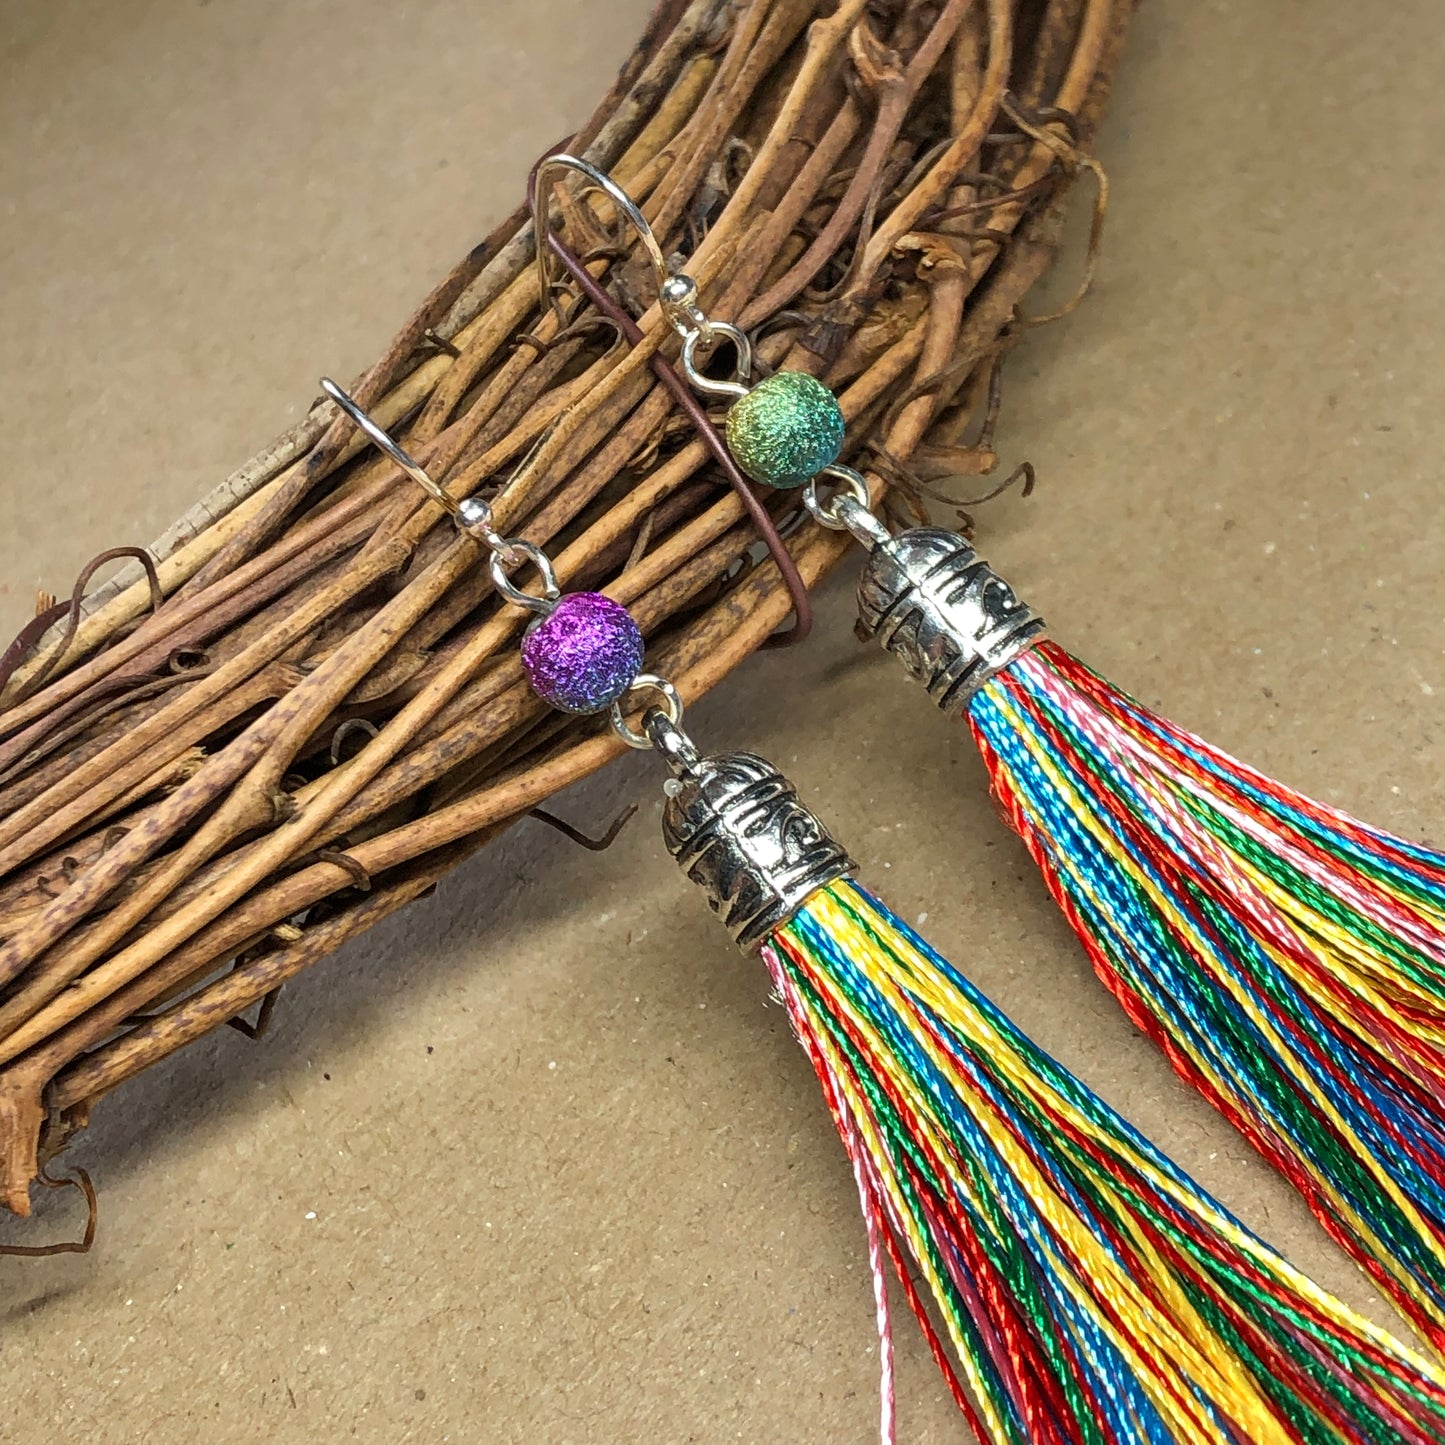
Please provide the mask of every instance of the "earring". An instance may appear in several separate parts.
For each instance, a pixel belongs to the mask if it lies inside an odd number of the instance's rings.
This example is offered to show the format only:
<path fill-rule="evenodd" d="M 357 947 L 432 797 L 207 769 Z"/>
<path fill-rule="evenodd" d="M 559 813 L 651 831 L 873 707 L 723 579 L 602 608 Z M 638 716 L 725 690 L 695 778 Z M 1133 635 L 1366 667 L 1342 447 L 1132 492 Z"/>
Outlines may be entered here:
<path fill-rule="evenodd" d="M 604 191 L 637 231 L 652 264 L 662 315 L 681 339 L 680 369 L 694 391 L 730 400 L 725 426 L 726 446 L 742 471 L 755 482 L 776 488 L 802 487 L 820 475 L 857 476 L 835 465 L 844 443 L 845 421 L 836 397 L 825 385 L 806 372 L 784 370 L 753 383 L 754 357 L 750 340 L 736 325 L 708 317 L 698 305 L 698 287 L 692 277 L 670 265 L 641 210 L 607 173 L 576 157 L 560 153 L 544 159 L 533 172 L 531 202 L 537 245 L 537 268 L 544 306 L 552 284 L 549 276 L 545 190 L 548 179 L 558 170 L 576 170 L 593 187 Z M 736 355 L 732 379 L 711 378 L 699 366 L 699 352 L 708 354 L 722 341 L 731 342 Z"/>
<path fill-rule="evenodd" d="M 782 371 L 754 387 L 728 384 L 727 443 L 750 476 L 776 486 L 802 485 L 805 507 L 823 526 L 851 532 L 869 554 L 857 591 L 861 624 L 947 712 L 965 716 L 990 773 L 993 789 L 1105 984 L 1175 1066 L 1301 1193 L 1325 1227 L 1438 1350 L 1445 1346 L 1445 855 L 1374 829 L 1274 782 L 1137 703 L 1048 638 L 1042 621 L 961 535 L 931 526 L 892 534 L 871 511 L 867 482 L 837 461 L 842 411 L 816 380 Z M 681 370 L 699 387 L 695 350 L 723 327 L 690 304 L 679 313 L 664 298 L 662 311 L 683 337 Z M 660 290 L 696 297 L 685 277 L 671 273 Z M 657 270 L 662 249 L 644 233 Z M 598 173 L 566 156 L 555 163 Z M 539 192 L 532 204 L 543 235 Z"/>
<path fill-rule="evenodd" d="M 880 1333 L 882 1442 L 894 1441 L 894 1376 L 885 1257 L 920 1322 L 954 1399 L 978 1438 L 1002 1445 L 1087 1441 L 1207 1445 L 1328 1440 L 1364 1445 L 1408 1422 L 1412 1439 L 1445 1443 L 1445 1375 L 1296 1273 L 1063 1068 L 1037 1048 L 946 961 L 854 879 L 855 865 L 778 770 L 751 752 L 704 756 L 683 728 L 684 698 L 666 678 L 643 671 L 642 636 L 626 611 L 597 593 L 561 594 L 544 551 L 496 532 L 486 503 L 447 501 L 457 526 L 484 552 L 500 595 L 535 614 L 520 646 L 538 696 L 571 712 L 604 712 L 627 745 L 656 752 L 665 764 L 664 844 L 742 948 L 759 953 L 814 1069 L 851 1161 L 866 1225 Z M 325 392 L 432 497 L 448 495 L 332 381 Z M 505 568 L 526 561 L 539 575 L 538 594 L 516 587 Z M 925 1290 L 936 1305 L 939 1325 L 922 1302 Z M 633 720 L 640 696 L 656 700 Z"/>

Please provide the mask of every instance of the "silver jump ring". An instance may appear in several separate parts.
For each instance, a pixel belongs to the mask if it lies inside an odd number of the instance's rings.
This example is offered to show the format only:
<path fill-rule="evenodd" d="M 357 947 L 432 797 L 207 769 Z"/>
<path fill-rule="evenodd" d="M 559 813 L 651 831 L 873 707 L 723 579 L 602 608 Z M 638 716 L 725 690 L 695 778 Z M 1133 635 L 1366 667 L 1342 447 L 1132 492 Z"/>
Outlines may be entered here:
<path fill-rule="evenodd" d="M 865 478 L 854 469 L 840 464 L 832 464 L 808 482 L 803 493 L 803 502 L 806 509 L 819 524 L 833 531 L 848 531 L 868 549 L 890 538 L 890 534 L 870 508 L 871 495 Z M 824 476 L 840 483 L 825 502 L 818 494 L 818 482 Z"/>
<path fill-rule="evenodd" d="M 500 544 L 491 554 L 489 565 L 492 581 L 499 594 L 515 605 L 543 615 L 550 613 L 561 596 L 561 591 L 551 561 L 540 548 L 522 539 L 502 539 Z M 538 596 L 522 590 L 509 577 L 504 569 L 507 562 L 528 561 L 535 567 L 542 581 L 542 595 Z"/>
<path fill-rule="evenodd" d="M 806 509 L 824 527 L 837 531 L 848 530 L 848 525 L 839 512 L 839 503 L 846 498 L 865 508 L 871 499 L 866 480 L 856 470 L 835 463 L 810 480 L 804 490 L 803 499 Z M 825 501 L 818 494 L 818 483 L 821 477 L 828 477 L 838 482 L 838 486 Z"/>
<path fill-rule="evenodd" d="M 680 360 L 682 369 L 690 384 L 697 390 L 704 393 L 735 398 L 746 396 L 751 388 L 744 383 L 751 377 L 753 366 L 752 346 L 749 338 L 732 323 L 712 321 L 710 325 L 711 336 L 705 336 L 701 328 L 684 334 Z M 705 341 L 713 345 L 719 338 L 729 340 L 734 344 L 737 360 L 732 381 L 716 380 L 709 377 L 698 368 L 696 361 L 696 350 Z"/>
<path fill-rule="evenodd" d="M 388 457 L 432 498 L 453 516 L 457 515 L 459 503 L 427 475 L 424 469 L 339 386 L 331 378 L 323 377 L 320 381 L 321 388 L 352 422 Z"/>
<path fill-rule="evenodd" d="M 657 694 L 661 700 L 660 710 L 672 725 L 680 725 L 684 710 L 684 704 L 680 694 L 671 682 L 655 674 L 640 673 L 633 680 L 627 694 L 611 704 L 609 715 L 613 731 L 630 747 L 640 750 L 651 750 L 654 746 L 652 736 L 634 729 L 627 723 L 622 707 L 623 702 L 636 691 L 647 691 Z"/>

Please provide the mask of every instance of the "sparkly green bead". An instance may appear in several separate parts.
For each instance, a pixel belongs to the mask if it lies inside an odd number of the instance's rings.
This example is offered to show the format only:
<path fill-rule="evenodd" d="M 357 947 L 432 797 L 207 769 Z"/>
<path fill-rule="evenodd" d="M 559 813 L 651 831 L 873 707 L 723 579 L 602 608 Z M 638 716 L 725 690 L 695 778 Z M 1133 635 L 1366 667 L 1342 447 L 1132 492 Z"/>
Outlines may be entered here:
<path fill-rule="evenodd" d="M 781 371 L 763 381 L 733 405 L 726 418 L 726 442 L 740 468 L 754 480 L 780 489 L 803 485 L 838 458 L 844 439 L 844 419 L 834 394 L 810 374 L 794 371 Z"/>

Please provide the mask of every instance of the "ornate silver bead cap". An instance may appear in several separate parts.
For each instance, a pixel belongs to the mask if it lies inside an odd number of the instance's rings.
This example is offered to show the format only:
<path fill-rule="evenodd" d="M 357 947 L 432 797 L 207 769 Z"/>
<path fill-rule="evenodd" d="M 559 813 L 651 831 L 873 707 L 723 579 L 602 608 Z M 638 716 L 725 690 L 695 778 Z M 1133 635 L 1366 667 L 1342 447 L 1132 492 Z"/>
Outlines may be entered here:
<path fill-rule="evenodd" d="M 862 628 L 902 662 L 910 676 L 924 685 L 939 707 L 946 711 L 959 711 L 988 679 L 1044 636 L 1044 623 L 980 557 L 963 537 L 941 528 L 910 529 L 873 547 L 857 589 Z"/>
<path fill-rule="evenodd" d="M 705 892 L 714 911 L 743 950 L 756 949 L 770 933 L 788 920 L 815 891 L 854 872 L 854 863 L 813 814 L 803 806 L 792 783 L 763 758 L 743 751 L 714 757 L 690 758 L 675 768 L 662 823 L 665 844 L 686 875 Z"/>

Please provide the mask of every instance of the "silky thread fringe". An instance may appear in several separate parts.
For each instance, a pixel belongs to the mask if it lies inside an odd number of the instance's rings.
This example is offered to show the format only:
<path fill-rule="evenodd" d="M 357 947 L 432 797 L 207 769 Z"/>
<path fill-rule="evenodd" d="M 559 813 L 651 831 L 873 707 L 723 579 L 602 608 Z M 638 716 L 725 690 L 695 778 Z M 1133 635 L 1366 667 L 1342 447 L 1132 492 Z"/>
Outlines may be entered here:
<path fill-rule="evenodd" d="M 845 881 L 818 892 L 763 948 L 763 955 L 853 1161 L 871 1237 L 880 1238 L 959 1408 L 980 1438 L 1003 1445 L 1400 1445 L 1445 1443 L 1445 1380 L 1422 1358 L 1314 1285 L 1251 1233 L 1078 1080 L 1025 1037 L 954 968 L 865 890 Z M 884 1440 L 890 1440 L 892 1370 L 885 1381 Z M 935 1326 L 909 1263 L 939 1312 Z"/>
<path fill-rule="evenodd" d="M 1445 1000 L 1445 858 L 1294 793 L 1142 707 L 1053 643 L 1045 643 L 1011 663 L 976 695 L 967 714 L 1005 813 L 1026 844 L 1099 973 L 1131 1018 L 1162 1047 L 1181 1076 L 1203 1093 L 1297 1187 L 1322 1223 L 1435 1348 L 1445 1350 Z"/>

